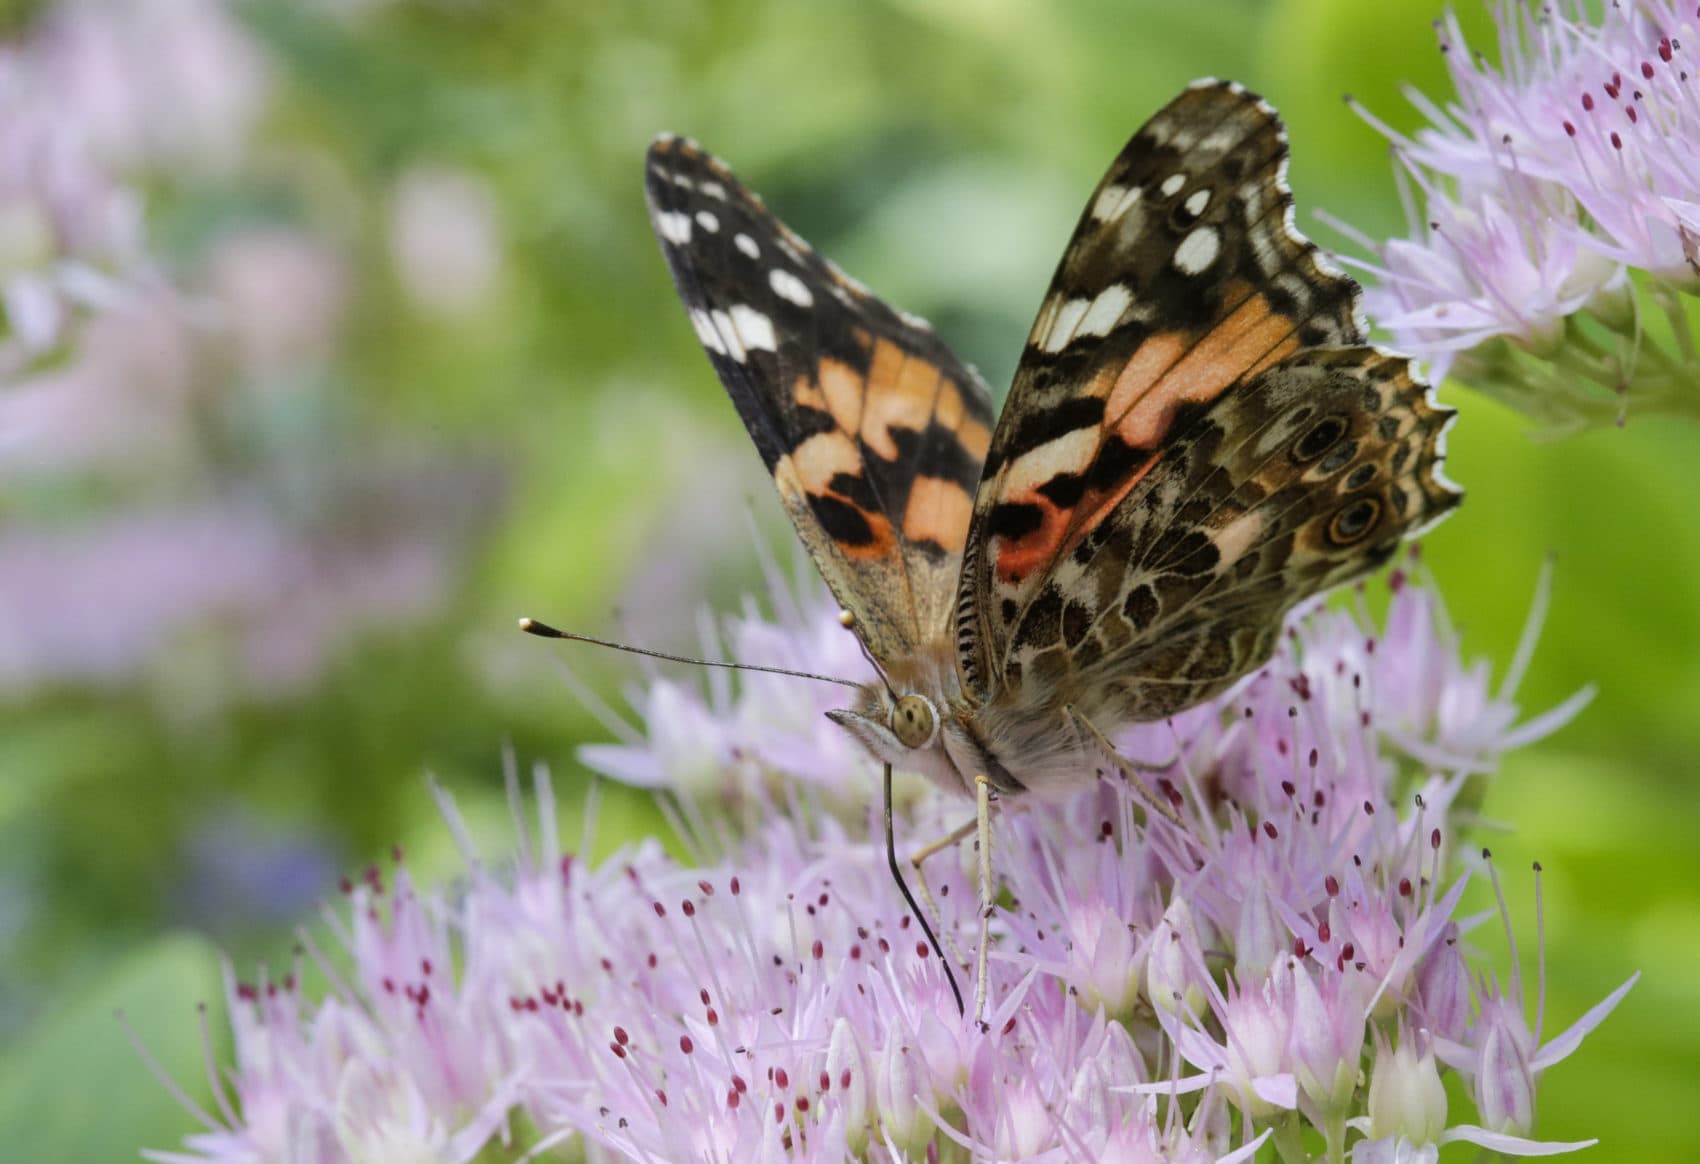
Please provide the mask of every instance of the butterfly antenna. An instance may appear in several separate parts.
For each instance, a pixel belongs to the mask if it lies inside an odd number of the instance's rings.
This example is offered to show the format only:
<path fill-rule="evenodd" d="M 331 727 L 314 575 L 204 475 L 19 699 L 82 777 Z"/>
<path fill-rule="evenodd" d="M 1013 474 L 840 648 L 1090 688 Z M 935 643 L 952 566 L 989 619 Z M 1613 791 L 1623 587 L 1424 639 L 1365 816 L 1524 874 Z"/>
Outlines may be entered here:
<path fill-rule="evenodd" d="M 931 948 L 945 970 L 960 1015 L 966 1015 L 966 1010 L 962 993 L 950 964 L 924 912 L 918 904 L 901 872 L 895 849 L 893 821 L 893 767 L 888 762 L 884 767 L 883 787 L 884 801 L 884 827 L 886 851 L 890 871 L 910 909 L 919 922 Z"/>
<path fill-rule="evenodd" d="M 850 680 L 802 671 L 770 666 L 700 659 L 647 649 L 577 633 L 563 631 L 533 618 L 520 618 L 519 623 L 520 630 L 538 637 L 583 642 L 622 651 L 684 664 L 777 674 L 837 684 L 859 690 L 863 684 Z"/>

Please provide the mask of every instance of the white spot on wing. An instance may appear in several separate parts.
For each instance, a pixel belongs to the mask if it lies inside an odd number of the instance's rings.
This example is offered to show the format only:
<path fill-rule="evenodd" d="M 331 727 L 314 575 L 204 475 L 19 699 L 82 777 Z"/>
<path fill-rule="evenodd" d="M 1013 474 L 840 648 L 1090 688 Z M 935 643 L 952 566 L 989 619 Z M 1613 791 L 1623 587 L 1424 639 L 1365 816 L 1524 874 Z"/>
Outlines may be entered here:
<path fill-rule="evenodd" d="M 740 338 L 739 333 L 727 311 L 715 310 L 710 313 L 711 321 L 719 339 L 722 343 L 721 352 L 739 363 L 746 362 L 747 352 Z"/>
<path fill-rule="evenodd" d="M 776 335 L 771 319 L 766 315 L 744 304 L 735 304 L 730 310 L 730 319 L 745 349 L 776 350 Z"/>
<path fill-rule="evenodd" d="M 813 306 L 814 300 L 808 288 L 801 279 L 783 269 L 775 268 L 770 272 L 769 281 L 774 292 L 780 297 L 800 307 L 807 308 Z"/>
<path fill-rule="evenodd" d="M 1080 322 L 1086 314 L 1091 302 L 1083 298 L 1067 300 L 1048 313 L 1051 317 L 1050 322 L 1043 335 L 1037 338 L 1037 345 L 1041 350 L 1052 353 L 1060 352 L 1070 343 Z"/>
<path fill-rule="evenodd" d="M 1089 465 L 1099 443 L 1100 431 L 1097 425 L 1089 425 L 1052 439 L 1030 450 L 1010 464 L 1003 488 L 1006 495 L 1026 495 L 1060 474 L 1081 472 Z"/>
<path fill-rule="evenodd" d="M 1188 214 L 1195 218 L 1203 214 L 1210 201 L 1211 193 L 1209 189 L 1200 189 L 1190 196 L 1184 203 L 1184 207 Z"/>
<path fill-rule="evenodd" d="M 724 200 L 726 196 L 725 188 L 721 183 L 708 179 L 700 184 L 699 189 L 704 194 L 715 199 Z"/>
<path fill-rule="evenodd" d="M 666 211 L 657 214 L 656 219 L 657 229 L 664 239 L 676 245 L 685 245 L 690 241 L 692 234 L 692 224 L 690 218 L 682 212 Z"/>
<path fill-rule="evenodd" d="M 756 259 L 760 257 L 760 248 L 752 238 L 747 234 L 740 232 L 734 236 L 734 243 L 738 250 L 751 259 Z"/>
<path fill-rule="evenodd" d="M 1094 298 L 1077 326 L 1076 336 L 1084 335 L 1105 336 L 1113 330 L 1132 301 L 1132 296 L 1127 287 L 1118 283 L 1110 286 Z"/>
<path fill-rule="evenodd" d="M 1173 261 L 1176 268 L 1184 274 L 1194 276 L 1201 274 L 1215 262 L 1220 250 L 1220 240 L 1215 228 L 1206 226 L 1195 229 L 1185 237 L 1177 248 Z"/>
<path fill-rule="evenodd" d="M 726 354 L 727 349 L 709 313 L 700 309 L 693 309 L 688 312 L 691 323 L 702 345 L 711 352 L 722 355 Z"/>
<path fill-rule="evenodd" d="M 719 220 L 712 212 L 705 210 L 699 210 L 695 215 L 696 222 L 708 233 L 716 233 L 719 228 Z"/>
<path fill-rule="evenodd" d="M 1093 217 L 1099 220 L 1108 222 L 1120 219 L 1140 201 L 1143 192 L 1140 187 L 1123 187 L 1112 184 L 1105 187 L 1095 200 L 1093 208 Z"/>
<path fill-rule="evenodd" d="M 1177 172 L 1165 179 L 1159 189 L 1163 196 L 1171 197 L 1184 187 L 1187 179 L 1184 173 Z"/>

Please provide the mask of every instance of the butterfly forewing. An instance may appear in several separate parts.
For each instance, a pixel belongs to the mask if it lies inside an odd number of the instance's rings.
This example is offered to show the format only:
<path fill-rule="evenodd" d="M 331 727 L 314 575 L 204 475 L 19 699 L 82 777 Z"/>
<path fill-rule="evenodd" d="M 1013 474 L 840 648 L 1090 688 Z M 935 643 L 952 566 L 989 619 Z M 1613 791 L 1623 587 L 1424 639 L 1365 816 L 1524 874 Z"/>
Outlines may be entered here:
<path fill-rule="evenodd" d="M 817 254 L 736 180 L 724 164 L 684 138 L 658 138 L 648 155 L 646 183 L 652 223 L 694 328 L 773 477 L 787 511 L 830 588 L 875 656 L 883 662 L 900 659 L 945 636 L 975 491 L 991 434 L 992 409 L 986 388 L 921 321 L 890 308 Z"/>
<path fill-rule="evenodd" d="M 1432 406 L 1404 361 L 1362 346 L 1355 286 L 1293 229 L 1285 180 L 1286 138 L 1271 108 L 1235 85 L 1211 82 L 1187 90 L 1134 135 L 1090 199 L 1038 315 L 986 462 L 958 596 L 957 637 L 964 683 L 986 707 L 987 726 L 1066 703 L 1116 722 L 1160 717 L 1214 694 L 1269 657 L 1283 613 L 1299 600 L 1383 562 L 1399 538 L 1447 511 L 1459 497 L 1437 472 L 1449 411 Z"/>

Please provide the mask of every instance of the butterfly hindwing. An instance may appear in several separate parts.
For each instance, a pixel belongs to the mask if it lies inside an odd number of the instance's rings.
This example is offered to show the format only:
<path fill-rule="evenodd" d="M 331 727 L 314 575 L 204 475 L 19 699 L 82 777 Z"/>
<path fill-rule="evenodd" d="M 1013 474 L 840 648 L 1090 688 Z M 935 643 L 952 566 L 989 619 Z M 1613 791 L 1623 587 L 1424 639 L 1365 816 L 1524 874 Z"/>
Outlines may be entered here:
<path fill-rule="evenodd" d="M 1135 134 L 1089 201 L 1036 322 L 988 456 L 958 598 L 958 655 L 966 685 L 982 699 L 1014 709 L 1068 702 L 1115 722 L 1157 718 L 1215 693 L 1267 658 L 1285 610 L 1313 593 L 1379 565 L 1399 538 L 1450 509 L 1458 497 L 1437 470 L 1450 411 L 1434 407 L 1404 361 L 1362 345 L 1355 286 L 1293 229 L 1285 180 L 1286 139 L 1273 109 L 1236 86 L 1211 82 L 1191 87 Z"/>
<path fill-rule="evenodd" d="M 659 137 L 648 154 L 646 185 L 652 223 L 695 330 L 771 474 L 789 515 L 832 591 L 877 659 L 897 660 L 946 635 L 975 490 L 991 435 L 992 409 L 986 388 L 921 321 L 890 308 L 817 254 L 736 180 L 724 164 L 684 138 Z"/>
<path fill-rule="evenodd" d="M 1305 598 L 1362 575 L 1388 561 L 1400 541 L 1448 513 L 1461 497 L 1440 472 L 1440 448 L 1453 412 L 1435 406 L 1405 359 L 1365 347 L 1305 349 L 1178 419 L 1163 459 L 1116 512 L 1089 533 L 1070 557 L 1086 587 L 1072 591 L 1053 578 L 1010 644 L 1002 673 L 1009 692 L 1060 694 L 1085 714 L 1113 723 L 1160 718 L 1217 694 L 1269 658 L 1287 608 Z M 1059 602 L 1062 613 L 1048 629 L 1042 609 Z"/>

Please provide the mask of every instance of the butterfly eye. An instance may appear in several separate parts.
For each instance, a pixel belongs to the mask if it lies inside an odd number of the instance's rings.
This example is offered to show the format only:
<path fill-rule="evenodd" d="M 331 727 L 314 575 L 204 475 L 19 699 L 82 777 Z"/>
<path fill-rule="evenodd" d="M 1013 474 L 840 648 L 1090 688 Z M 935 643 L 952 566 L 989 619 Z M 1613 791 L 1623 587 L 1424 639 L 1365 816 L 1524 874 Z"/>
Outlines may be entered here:
<path fill-rule="evenodd" d="M 1346 419 L 1338 415 L 1331 415 L 1318 422 L 1293 446 L 1292 455 L 1295 460 L 1301 463 L 1312 461 L 1321 456 L 1343 436 L 1347 428 Z"/>
<path fill-rule="evenodd" d="M 1338 511 L 1331 519 L 1328 532 L 1331 540 L 1338 545 L 1348 545 L 1358 540 L 1373 527 L 1381 511 L 1381 501 L 1371 497 L 1365 497 L 1357 500 Z"/>
<path fill-rule="evenodd" d="M 937 721 L 933 706 L 925 697 L 915 694 L 908 694 L 899 699 L 892 709 L 890 725 L 893 732 L 904 746 L 913 749 L 929 745 L 936 736 Z"/>

